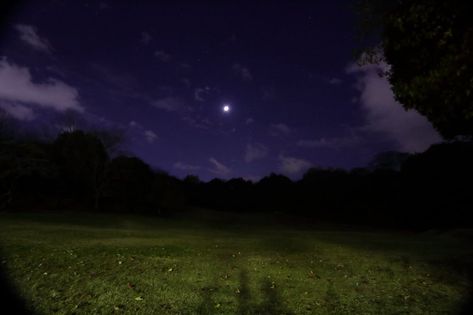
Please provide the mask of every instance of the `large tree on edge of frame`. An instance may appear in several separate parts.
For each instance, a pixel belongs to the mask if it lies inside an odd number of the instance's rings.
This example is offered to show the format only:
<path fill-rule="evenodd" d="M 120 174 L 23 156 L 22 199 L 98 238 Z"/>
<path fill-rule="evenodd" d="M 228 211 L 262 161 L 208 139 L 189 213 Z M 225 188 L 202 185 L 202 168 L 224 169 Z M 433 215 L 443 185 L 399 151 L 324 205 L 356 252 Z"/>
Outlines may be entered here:
<path fill-rule="evenodd" d="M 381 41 L 378 50 L 368 49 L 367 57 L 376 57 L 376 52 L 382 51 L 381 59 L 391 66 L 386 74 L 397 100 L 407 109 L 414 109 L 427 117 L 433 125 L 445 138 L 450 139 L 459 136 L 473 137 L 473 20 L 471 16 L 473 9 L 473 1 L 455 0 L 450 1 L 438 0 L 361 0 L 358 12 L 361 12 L 361 25 L 380 32 Z M 379 58 L 365 58 L 364 62 L 379 62 Z"/>

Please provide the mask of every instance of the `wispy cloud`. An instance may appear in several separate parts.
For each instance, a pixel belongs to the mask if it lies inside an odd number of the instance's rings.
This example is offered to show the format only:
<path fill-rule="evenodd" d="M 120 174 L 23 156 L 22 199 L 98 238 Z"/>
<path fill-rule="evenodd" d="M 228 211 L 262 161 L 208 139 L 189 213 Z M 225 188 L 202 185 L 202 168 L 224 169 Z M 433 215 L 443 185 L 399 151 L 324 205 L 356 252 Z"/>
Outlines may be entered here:
<path fill-rule="evenodd" d="M 328 83 L 334 85 L 338 85 L 342 83 L 342 80 L 338 78 L 334 77 L 332 79 L 331 77 L 328 81 Z"/>
<path fill-rule="evenodd" d="M 209 119 L 202 115 L 194 108 L 186 104 L 186 103 L 182 98 L 178 97 L 170 96 L 157 100 L 151 101 L 151 105 L 157 108 L 170 112 L 174 112 L 181 117 L 180 118 L 191 126 L 196 128 L 203 129 L 207 129 L 214 124 Z"/>
<path fill-rule="evenodd" d="M 262 159 L 267 156 L 268 152 L 268 148 L 262 144 L 258 143 L 254 143 L 256 144 L 247 144 L 244 158 L 245 162 L 249 163 L 256 160 Z"/>
<path fill-rule="evenodd" d="M 141 33 L 141 37 L 140 41 L 145 45 L 147 45 L 152 41 L 152 37 L 148 32 L 144 31 Z"/>
<path fill-rule="evenodd" d="M 287 175 L 297 175 L 308 169 L 312 166 L 312 163 L 306 160 L 293 157 L 285 156 L 281 154 L 278 158 L 279 160 L 279 170 L 283 173 Z"/>
<path fill-rule="evenodd" d="M 297 143 L 298 146 L 308 148 L 319 148 L 340 149 L 353 147 L 358 145 L 362 142 L 362 138 L 353 132 L 352 134 L 344 137 L 337 137 L 325 138 L 323 137 L 318 139 L 304 140 L 299 140 Z"/>
<path fill-rule="evenodd" d="M 167 53 L 163 50 L 159 50 L 155 52 L 154 55 L 163 62 L 166 63 L 171 61 L 172 57 L 169 53 Z"/>
<path fill-rule="evenodd" d="M 269 131 L 270 135 L 274 136 L 289 135 L 291 132 L 291 130 L 286 124 L 282 123 L 278 123 L 276 124 L 271 124 L 270 127 Z"/>
<path fill-rule="evenodd" d="M 0 61 L 0 99 L 12 103 L 23 103 L 44 108 L 49 108 L 61 112 L 72 110 L 81 112 L 85 110 L 80 104 L 78 99 L 79 95 L 78 90 L 59 80 L 49 78 L 45 83 L 35 83 L 28 68 L 19 66 L 9 62 L 4 56 Z"/>
<path fill-rule="evenodd" d="M 93 71 L 93 77 L 86 78 L 92 82 L 99 83 L 105 89 L 109 89 L 116 93 L 130 97 L 141 99 L 146 99 L 146 96 L 142 93 L 137 92 L 140 88 L 140 84 L 138 80 L 133 76 L 127 73 L 116 71 L 116 70 L 97 63 L 92 63 L 91 68 Z"/>
<path fill-rule="evenodd" d="M 171 97 L 167 97 L 157 100 L 151 102 L 151 103 L 154 107 L 170 112 L 175 112 L 183 110 L 185 106 L 184 102 L 179 98 L 170 96 Z"/>
<path fill-rule="evenodd" d="M 129 122 L 129 126 L 133 128 L 136 127 L 140 127 L 141 125 L 135 121 L 133 120 Z"/>
<path fill-rule="evenodd" d="M 202 168 L 199 166 L 193 165 L 178 161 L 179 162 L 174 163 L 173 166 L 175 168 L 179 170 L 186 171 L 196 171 Z"/>
<path fill-rule="evenodd" d="M 261 88 L 261 99 L 264 101 L 272 101 L 276 99 L 277 98 L 276 95 L 277 95 L 276 90 L 274 87 L 270 86 L 265 86 Z"/>
<path fill-rule="evenodd" d="M 152 144 L 158 140 L 159 138 L 157 134 L 153 131 L 148 129 L 145 129 L 142 124 L 133 120 L 128 123 L 128 127 L 134 129 L 138 134 L 139 135 L 145 139 L 148 143 Z"/>
<path fill-rule="evenodd" d="M 8 102 L 0 101 L 0 109 L 2 109 L 8 114 L 14 118 L 18 120 L 26 121 L 30 121 L 34 119 L 35 115 L 32 109 L 31 108 L 24 105 L 18 104 L 13 104 Z"/>
<path fill-rule="evenodd" d="M 52 53 L 52 48 L 48 40 L 39 36 L 35 27 L 30 25 L 22 24 L 16 24 L 15 29 L 20 33 L 20 39 L 30 46 L 34 49 L 43 52 L 48 53 Z"/>
<path fill-rule="evenodd" d="M 248 125 L 254 123 L 254 119 L 252 117 L 248 117 L 245 121 L 246 125 Z"/>
<path fill-rule="evenodd" d="M 211 93 L 211 88 L 208 86 L 204 87 L 206 88 L 195 88 L 194 91 L 194 98 L 196 101 L 203 102 Z"/>
<path fill-rule="evenodd" d="M 252 81 L 253 79 L 253 77 L 248 67 L 242 65 L 237 63 L 235 63 L 232 67 L 234 73 L 238 76 L 244 81 Z"/>
<path fill-rule="evenodd" d="M 210 172 L 218 176 L 224 177 L 229 175 L 231 172 L 231 170 L 226 166 L 215 159 L 216 158 L 211 157 L 210 159 L 209 157 L 209 161 L 213 166 L 213 168 L 209 169 Z"/>
<path fill-rule="evenodd" d="M 204 100 L 203 96 L 201 96 L 202 94 L 205 90 L 201 88 L 197 88 L 195 89 L 194 90 L 194 98 L 196 101 L 203 102 Z"/>
<path fill-rule="evenodd" d="M 102 1 L 99 4 L 99 9 L 102 10 L 106 10 L 111 8 L 111 5 L 109 3 Z"/>
<path fill-rule="evenodd" d="M 150 130 L 145 130 L 144 133 L 145 138 L 147 141 L 147 142 L 151 144 L 155 142 L 158 138 L 157 134 L 154 131 Z"/>
<path fill-rule="evenodd" d="M 428 148 L 431 144 L 441 141 L 441 138 L 426 118 L 414 110 L 405 110 L 395 99 L 389 83 L 384 77 L 379 76 L 379 72 L 383 72 L 389 69 L 387 65 L 376 65 L 360 66 L 353 64 L 348 67 L 347 72 L 356 75 L 358 82 L 357 87 L 360 93 L 358 101 L 365 115 L 366 124 L 362 127 L 362 131 L 381 133 L 386 135 L 399 144 L 399 150 L 410 152 L 416 152 L 423 151 Z"/>

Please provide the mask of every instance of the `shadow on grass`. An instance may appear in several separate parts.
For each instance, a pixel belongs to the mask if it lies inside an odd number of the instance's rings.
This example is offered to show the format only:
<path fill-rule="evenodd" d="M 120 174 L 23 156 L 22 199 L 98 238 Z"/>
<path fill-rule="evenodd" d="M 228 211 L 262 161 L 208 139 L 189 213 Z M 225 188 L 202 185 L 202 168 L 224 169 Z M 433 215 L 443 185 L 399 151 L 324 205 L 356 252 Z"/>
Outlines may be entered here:
<path fill-rule="evenodd" d="M 318 238 L 324 242 L 363 251 L 384 253 L 389 254 L 392 263 L 400 264 L 407 273 L 411 265 L 418 263 L 422 263 L 425 269 L 425 273 L 429 273 L 435 281 L 446 284 L 455 285 L 463 282 L 467 290 L 463 302 L 456 310 L 452 310 L 452 314 L 465 315 L 469 315 L 473 314 L 473 252 L 472 248 L 464 238 L 445 235 L 428 233 L 416 234 L 404 234 L 400 233 L 392 234 L 387 234 L 382 238 L 375 241 L 368 239 L 366 235 L 354 233 L 351 238 L 345 236 L 319 235 Z M 393 271 L 389 269 L 384 270 L 381 265 L 377 271 L 387 274 Z M 328 292 L 328 300 L 335 300 L 334 292 Z M 333 303 L 330 309 L 336 309 L 340 306 L 339 303 Z"/>
<path fill-rule="evenodd" d="M 252 309 L 251 304 L 251 298 L 250 291 L 249 287 L 248 274 L 246 270 L 241 270 L 239 276 L 239 292 L 240 290 L 238 297 L 238 309 L 237 314 L 240 315 L 251 314 Z"/>
<path fill-rule="evenodd" d="M 264 300 L 259 304 L 255 301 L 250 292 L 248 274 L 246 270 L 242 270 L 239 275 L 239 291 L 237 297 L 237 315 L 271 315 L 275 314 L 284 315 L 292 315 L 293 313 L 285 306 L 277 289 L 274 284 L 266 279 L 261 281 L 261 292 Z M 214 293 L 219 289 L 213 286 L 209 286 L 202 288 L 201 302 L 196 310 L 195 314 L 220 314 L 220 305 L 215 302 L 213 298 Z"/>
<path fill-rule="evenodd" d="M 269 280 L 265 279 L 261 282 L 261 291 L 263 298 L 262 303 L 258 305 L 252 301 L 249 286 L 248 274 L 246 270 L 240 271 L 240 273 L 238 302 L 238 306 L 237 315 L 264 314 L 288 314 L 286 315 L 293 314 L 287 308 L 283 302 L 277 288 Z"/>
<path fill-rule="evenodd" d="M 253 314 L 268 314 L 266 315 L 275 314 L 287 314 L 285 315 L 293 314 L 287 308 L 282 301 L 279 292 L 269 280 L 266 279 L 262 281 L 261 290 L 264 296 L 264 301 L 260 306 L 256 308 L 256 312 Z"/>
<path fill-rule="evenodd" d="M 447 266 L 448 269 L 458 274 L 461 274 L 467 281 L 469 285 L 468 291 L 465 297 L 456 314 L 461 315 L 469 315 L 473 314 L 473 257 L 469 256 L 468 258 L 458 259 L 460 260 L 450 259 L 446 261 L 439 262 L 435 262 L 431 261 L 430 264 L 435 265 L 439 264 L 443 266 Z"/>
<path fill-rule="evenodd" d="M 20 315 L 27 314 L 33 314 L 33 312 L 27 307 L 26 302 L 22 299 L 14 286 L 8 276 L 8 274 L 3 266 L 4 259 L 0 255 L 0 298 L 1 304 L 0 306 L 2 310 L 9 314 L 16 314 Z"/>
<path fill-rule="evenodd" d="M 217 288 L 213 287 L 205 287 L 203 288 L 202 289 L 201 298 L 202 300 L 199 306 L 196 311 L 196 314 L 216 314 L 217 310 L 216 305 L 212 297 Z"/>

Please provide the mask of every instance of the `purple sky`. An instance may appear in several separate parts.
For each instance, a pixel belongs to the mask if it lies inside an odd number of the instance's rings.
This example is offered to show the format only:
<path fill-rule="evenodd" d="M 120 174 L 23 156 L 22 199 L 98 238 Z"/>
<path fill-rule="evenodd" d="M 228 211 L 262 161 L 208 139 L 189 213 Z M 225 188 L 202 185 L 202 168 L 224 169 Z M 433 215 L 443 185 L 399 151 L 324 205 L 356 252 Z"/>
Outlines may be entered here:
<path fill-rule="evenodd" d="M 317 1 L 311 4 L 267 3 L 253 4 L 208 2 L 144 1 L 139 5 L 120 4 L 115 1 L 26 1 L 3 21 L 0 38 L 0 107 L 23 124 L 56 126 L 58 116 L 71 114 L 92 125 L 123 130 L 126 135 L 126 150 L 135 154 L 154 167 L 162 169 L 180 177 L 190 173 L 199 175 L 202 179 L 239 177 L 257 179 L 273 171 L 298 179 L 310 166 L 349 168 L 366 165 L 375 154 L 387 150 L 414 152 L 423 150 L 441 139 L 425 119 L 416 112 L 407 112 L 395 102 L 387 82 L 378 76 L 375 66 L 357 67 L 353 59 L 355 20 L 348 1 Z M 232 107 L 229 113 L 222 112 L 225 103 Z"/>

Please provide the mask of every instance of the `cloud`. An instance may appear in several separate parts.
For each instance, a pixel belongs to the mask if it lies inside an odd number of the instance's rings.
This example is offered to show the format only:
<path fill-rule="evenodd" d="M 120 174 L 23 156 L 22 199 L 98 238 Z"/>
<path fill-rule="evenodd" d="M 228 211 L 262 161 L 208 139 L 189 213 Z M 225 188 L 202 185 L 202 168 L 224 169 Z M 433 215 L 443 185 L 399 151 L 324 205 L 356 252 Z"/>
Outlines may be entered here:
<path fill-rule="evenodd" d="M 269 131 L 270 135 L 275 136 L 287 135 L 291 133 L 291 129 L 285 124 L 283 123 L 279 123 L 277 124 L 271 124 L 270 129 Z"/>
<path fill-rule="evenodd" d="M 353 64 L 348 67 L 347 72 L 356 75 L 358 83 L 357 87 L 360 93 L 358 101 L 364 112 L 366 124 L 361 130 L 371 132 L 377 132 L 385 134 L 398 143 L 400 150 L 408 152 L 418 152 L 423 151 L 428 148 L 431 144 L 441 141 L 441 138 L 426 118 L 414 110 L 405 110 L 402 105 L 395 100 L 389 83 L 386 78 L 379 76 L 379 73 L 389 69 L 387 65 L 374 65 L 360 66 Z"/>
<path fill-rule="evenodd" d="M 276 96 L 277 94 L 275 88 L 270 86 L 266 86 L 261 88 L 261 99 L 264 101 L 272 101 L 276 99 L 277 98 Z"/>
<path fill-rule="evenodd" d="M 144 45 L 148 45 L 152 40 L 152 37 L 148 32 L 144 31 L 141 34 L 141 40 L 140 40 Z"/>
<path fill-rule="evenodd" d="M 268 151 L 267 147 L 261 144 L 257 143 L 255 144 L 247 144 L 244 158 L 245 162 L 249 163 L 256 160 L 261 159 L 267 156 L 268 152 Z"/>
<path fill-rule="evenodd" d="M 192 66 L 189 64 L 185 62 L 181 62 L 180 64 L 179 62 L 179 69 L 186 71 L 188 71 L 192 69 Z"/>
<path fill-rule="evenodd" d="M 201 88 L 196 88 L 194 91 L 194 98 L 196 101 L 200 101 L 200 102 L 204 101 L 204 99 L 201 95 L 205 90 Z"/>
<path fill-rule="evenodd" d="M 189 124 L 191 126 L 196 128 L 203 129 L 207 130 L 215 124 L 213 122 L 208 119 L 204 117 L 197 115 L 193 116 L 189 113 L 182 115 L 182 120 Z"/>
<path fill-rule="evenodd" d="M 2 109 L 8 114 L 14 118 L 20 120 L 25 121 L 29 121 L 34 120 L 35 116 L 33 110 L 30 108 L 23 105 L 4 102 L 0 102 L 0 108 Z"/>
<path fill-rule="evenodd" d="M 30 25 L 20 24 L 15 25 L 15 29 L 19 32 L 21 40 L 22 40 L 36 50 L 41 51 L 47 53 L 52 53 L 52 47 L 46 39 L 40 37 L 37 33 L 36 28 Z"/>
<path fill-rule="evenodd" d="M 191 87 L 191 83 L 190 79 L 186 78 L 182 78 L 181 80 L 180 78 L 181 83 L 186 87 L 189 88 Z"/>
<path fill-rule="evenodd" d="M 129 96 L 142 99 L 145 98 L 143 94 L 135 92 L 140 88 L 140 84 L 135 77 L 127 73 L 123 73 L 104 66 L 100 64 L 93 64 L 91 65 L 94 72 L 93 77 L 101 83 L 106 83 L 106 87 L 112 85 L 114 89 L 113 90 Z"/>
<path fill-rule="evenodd" d="M 312 166 L 312 165 L 313 164 L 306 160 L 293 157 L 289 157 L 282 155 L 278 156 L 279 162 L 279 170 L 283 173 L 287 175 L 295 175 L 299 174 L 308 169 Z"/>
<path fill-rule="evenodd" d="M 128 123 L 129 127 L 134 129 L 134 132 L 145 139 L 148 143 L 152 144 L 156 141 L 157 141 L 159 137 L 158 136 L 154 131 L 147 129 L 141 124 L 140 123 L 133 120 Z"/>
<path fill-rule="evenodd" d="M 176 97 L 166 97 L 161 99 L 153 101 L 150 103 L 155 107 L 170 112 L 176 112 L 181 110 L 185 107 L 183 102 L 180 98 Z"/>
<path fill-rule="evenodd" d="M 99 3 L 99 9 L 102 10 L 110 9 L 111 7 L 111 5 L 107 3 L 102 1 L 102 2 Z"/>
<path fill-rule="evenodd" d="M 237 63 L 232 66 L 233 72 L 237 75 L 244 81 L 252 81 L 253 77 L 248 67 L 246 67 L 240 64 Z"/>
<path fill-rule="evenodd" d="M 6 58 L 0 59 L 0 100 L 8 101 L 14 103 L 25 103 L 45 108 L 49 108 L 60 112 L 64 112 L 68 110 L 73 110 L 81 112 L 85 109 L 79 104 L 78 97 L 78 91 L 72 87 L 59 80 L 50 78 L 44 83 L 34 83 L 32 79 L 31 74 L 28 68 L 18 66 L 7 61 Z"/>
<path fill-rule="evenodd" d="M 170 61 L 171 61 L 172 57 L 171 55 L 162 50 L 159 50 L 155 52 L 154 55 L 163 62 L 166 63 Z"/>
<path fill-rule="evenodd" d="M 342 83 L 342 80 L 338 78 L 334 77 L 330 79 L 329 78 L 328 83 L 334 85 L 338 85 Z"/>
<path fill-rule="evenodd" d="M 321 138 L 317 139 L 307 140 L 299 140 L 297 143 L 298 146 L 308 148 L 321 148 L 338 149 L 349 148 L 358 145 L 362 142 L 362 138 L 355 134 L 344 137 Z"/>
<path fill-rule="evenodd" d="M 196 171 L 200 169 L 202 167 L 198 166 L 194 166 L 196 165 L 187 164 L 179 161 L 175 163 L 174 162 L 173 167 L 179 170 L 186 171 Z"/>
<path fill-rule="evenodd" d="M 205 101 L 205 98 L 208 97 L 211 93 L 211 88 L 208 86 L 204 87 L 206 88 L 198 88 L 194 89 L 194 99 L 197 101 L 201 102 Z"/>
<path fill-rule="evenodd" d="M 134 120 L 129 122 L 129 126 L 133 128 L 136 127 L 141 127 L 141 125 L 135 121 Z"/>
<path fill-rule="evenodd" d="M 151 130 L 147 130 L 143 132 L 146 140 L 151 144 L 155 142 L 158 138 L 157 134 Z"/>
<path fill-rule="evenodd" d="M 198 109 L 192 107 L 186 104 L 182 99 L 182 98 L 171 96 L 157 100 L 151 101 L 151 105 L 157 108 L 170 112 L 175 112 L 184 121 L 189 125 L 196 128 L 202 129 L 206 129 L 210 128 L 213 124 L 205 115 L 199 114 Z"/>
<path fill-rule="evenodd" d="M 245 122 L 247 125 L 254 123 L 254 119 L 252 117 L 248 117 Z"/>
<path fill-rule="evenodd" d="M 210 172 L 218 176 L 226 177 L 231 171 L 229 168 L 218 161 L 216 159 L 211 157 L 209 160 L 210 163 L 213 164 L 213 168 L 208 170 L 210 171 Z"/>

